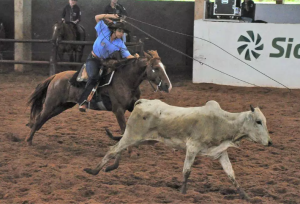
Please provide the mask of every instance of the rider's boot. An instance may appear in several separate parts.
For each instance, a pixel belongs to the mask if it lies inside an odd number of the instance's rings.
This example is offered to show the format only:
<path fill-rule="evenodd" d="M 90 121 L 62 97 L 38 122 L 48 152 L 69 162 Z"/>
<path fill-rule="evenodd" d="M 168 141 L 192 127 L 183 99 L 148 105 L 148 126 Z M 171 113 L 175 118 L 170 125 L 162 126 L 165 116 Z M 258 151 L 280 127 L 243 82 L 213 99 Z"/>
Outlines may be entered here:
<path fill-rule="evenodd" d="M 95 93 L 100 82 L 103 71 L 104 70 L 100 69 L 99 79 L 97 80 L 92 80 L 87 82 L 85 89 L 81 96 L 79 100 L 79 110 L 82 112 L 86 112 L 86 110 L 88 107 L 88 105 L 92 99 Z"/>
<path fill-rule="evenodd" d="M 93 92 L 96 85 L 94 84 L 90 84 L 88 85 L 87 85 L 84 91 L 79 100 L 79 110 L 82 112 L 86 112 L 86 110 L 88 107 L 88 103 L 89 103 L 88 99 L 89 97 L 92 93 Z"/>

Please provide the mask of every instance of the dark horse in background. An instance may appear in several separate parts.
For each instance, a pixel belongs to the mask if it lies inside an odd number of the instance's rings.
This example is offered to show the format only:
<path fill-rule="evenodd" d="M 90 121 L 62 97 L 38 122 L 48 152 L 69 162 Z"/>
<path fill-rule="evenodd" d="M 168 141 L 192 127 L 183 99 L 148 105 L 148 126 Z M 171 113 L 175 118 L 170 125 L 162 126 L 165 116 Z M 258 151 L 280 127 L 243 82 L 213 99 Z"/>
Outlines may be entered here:
<path fill-rule="evenodd" d="M 62 21 L 59 22 L 54 24 L 53 28 L 52 41 L 53 43 L 57 43 L 55 44 L 59 46 L 57 51 L 58 55 L 60 61 L 63 61 L 63 56 L 65 52 L 68 56 L 70 62 L 81 62 L 81 57 L 82 59 L 83 53 L 84 45 L 64 44 L 59 43 L 59 41 L 63 40 L 68 41 L 84 41 L 86 37 L 84 28 L 80 25 L 84 32 L 84 36 L 79 36 L 81 35 L 77 32 L 76 25 L 70 22 L 65 23 Z"/>
<path fill-rule="evenodd" d="M 148 51 L 149 54 L 145 53 L 145 57 L 141 57 L 137 59 L 126 60 L 124 65 L 120 68 L 120 61 L 114 60 L 104 61 L 104 65 L 108 67 L 119 67 L 115 70 L 114 77 L 110 85 L 99 88 L 96 95 L 100 95 L 107 111 L 112 111 L 115 115 L 123 135 L 126 125 L 126 123 L 124 115 L 126 110 L 131 111 L 133 110 L 134 104 L 140 97 L 139 85 L 145 80 L 147 80 L 157 85 L 159 90 L 168 92 L 172 89 L 172 85 L 167 74 L 164 66 L 156 51 Z M 29 121 L 28 125 L 31 129 L 30 134 L 25 138 L 29 145 L 32 145 L 32 140 L 35 133 L 37 131 L 43 126 L 46 121 L 68 109 L 75 106 L 84 90 L 85 82 L 80 82 L 78 85 L 76 79 L 79 72 L 73 71 L 65 71 L 51 76 L 41 83 L 37 85 L 36 89 L 31 95 L 28 103 L 31 107 L 30 121 Z M 94 102 L 91 102 L 91 109 L 98 110 L 103 110 L 97 105 L 99 101 L 95 100 Z"/>
<path fill-rule="evenodd" d="M 5 37 L 5 29 L 3 24 L 1 21 L 0 26 L 0 39 L 4 39 Z M 0 42 L 0 60 L 4 59 L 3 58 L 2 51 L 4 51 L 4 43 L 2 42 Z"/>

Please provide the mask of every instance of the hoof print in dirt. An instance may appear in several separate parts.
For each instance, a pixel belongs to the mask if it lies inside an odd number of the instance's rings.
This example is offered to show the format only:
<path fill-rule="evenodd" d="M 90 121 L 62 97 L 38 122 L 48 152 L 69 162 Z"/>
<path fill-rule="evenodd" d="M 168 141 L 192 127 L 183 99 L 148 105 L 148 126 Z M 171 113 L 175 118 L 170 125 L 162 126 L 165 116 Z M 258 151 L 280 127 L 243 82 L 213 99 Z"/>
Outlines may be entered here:
<path fill-rule="evenodd" d="M 20 142 L 21 140 L 19 137 L 12 133 L 6 133 L 5 135 L 7 139 L 13 142 Z"/>

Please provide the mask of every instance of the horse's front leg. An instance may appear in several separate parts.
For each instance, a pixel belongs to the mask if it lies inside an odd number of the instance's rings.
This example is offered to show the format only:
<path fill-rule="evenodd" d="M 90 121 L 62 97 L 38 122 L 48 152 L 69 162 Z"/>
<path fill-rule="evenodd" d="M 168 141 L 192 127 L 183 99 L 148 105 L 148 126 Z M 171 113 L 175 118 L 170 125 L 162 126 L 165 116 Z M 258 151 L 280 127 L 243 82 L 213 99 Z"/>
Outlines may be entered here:
<path fill-rule="evenodd" d="M 122 105 L 118 105 L 118 107 L 114 108 L 115 107 L 111 108 L 114 110 L 112 110 L 116 117 L 121 130 L 122 135 L 124 134 L 126 126 L 125 116 L 124 115 L 126 110 L 125 110 L 121 107 L 120 106 Z"/>

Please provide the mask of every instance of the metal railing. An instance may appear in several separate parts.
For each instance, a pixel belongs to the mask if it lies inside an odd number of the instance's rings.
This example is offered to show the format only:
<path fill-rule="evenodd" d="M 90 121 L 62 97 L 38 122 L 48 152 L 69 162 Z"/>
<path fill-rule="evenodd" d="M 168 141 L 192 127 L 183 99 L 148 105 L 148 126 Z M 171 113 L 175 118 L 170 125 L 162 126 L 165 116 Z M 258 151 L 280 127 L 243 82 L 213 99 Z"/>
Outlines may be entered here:
<path fill-rule="evenodd" d="M 53 41 L 52 39 L 48 40 L 44 40 L 26 39 L 1 39 L 0 37 L 0 42 L 4 42 L 23 43 L 51 43 L 52 45 L 52 50 L 51 52 L 49 61 L 42 61 L 22 60 L 0 60 L 0 65 L 1 63 L 12 64 L 40 64 L 49 65 L 49 74 L 52 75 L 56 73 L 58 65 L 63 65 L 63 66 L 67 65 L 72 66 L 80 66 L 83 64 L 79 62 L 58 62 L 57 59 L 57 49 L 59 44 L 65 44 L 86 45 L 93 45 L 94 41 Z M 132 46 L 136 46 L 140 47 L 139 51 L 143 54 L 144 48 L 143 42 L 140 41 L 136 42 L 125 42 L 126 46 L 130 47 Z"/>

